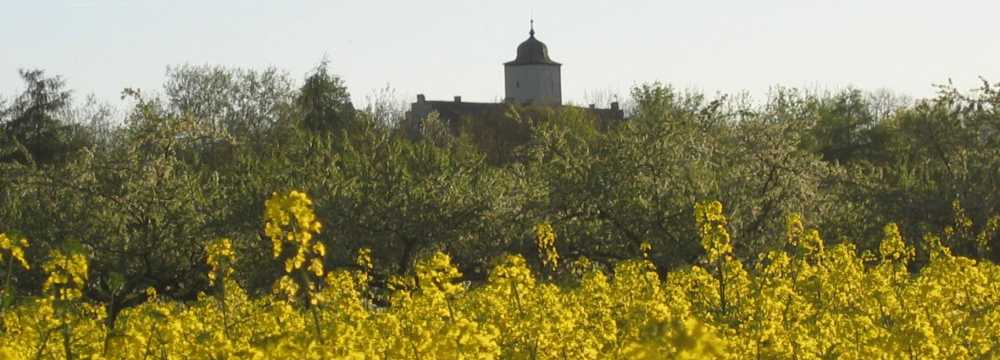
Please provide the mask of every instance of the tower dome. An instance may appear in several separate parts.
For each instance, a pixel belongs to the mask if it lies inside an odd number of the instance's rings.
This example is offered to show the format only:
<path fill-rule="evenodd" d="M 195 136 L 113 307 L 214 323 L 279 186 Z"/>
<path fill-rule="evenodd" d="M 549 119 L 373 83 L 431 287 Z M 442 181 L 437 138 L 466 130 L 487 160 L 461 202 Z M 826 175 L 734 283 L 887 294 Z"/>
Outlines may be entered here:
<path fill-rule="evenodd" d="M 560 64 L 550 59 L 547 47 L 543 42 L 536 39 L 532 30 L 528 39 L 521 43 L 517 48 L 517 56 L 515 60 L 505 63 L 507 65 L 547 64 L 554 65 Z"/>

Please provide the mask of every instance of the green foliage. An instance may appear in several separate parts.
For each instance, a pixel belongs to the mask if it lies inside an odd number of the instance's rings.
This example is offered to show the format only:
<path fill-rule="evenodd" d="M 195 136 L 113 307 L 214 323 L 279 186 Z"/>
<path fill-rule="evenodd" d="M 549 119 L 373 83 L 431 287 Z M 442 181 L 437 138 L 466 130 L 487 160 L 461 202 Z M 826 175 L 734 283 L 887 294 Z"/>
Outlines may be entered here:
<path fill-rule="evenodd" d="M 180 116 L 188 116 L 205 126 L 217 131 L 225 131 L 234 136 L 248 139 L 257 140 L 264 132 L 283 120 L 291 107 L 295 93 L 292 80 L 287 74 L 272 67 L 259 71 L 244 69 L 234 69 L 217 66 L 197 66 L 185 64 L 177 67 L 168 68 L 164 90 L 168 106 L 172 112 Z"/>
<path fill-rule="evenodd" d="M 88 144 L 88 140 L 78 127 L 71 125 L 62 117 L 70 105 L 70 92 L 64 89 L 64 81 L 58 77 L 47 77 L 42 70 L 20 70 L 19 74 L 25 83 L 26 89 L 8 105 L 0 109 L 0 163 L 14 163 L 46 165 L 60 163 L 72 152 Z"/>
<path fill-rule="evenodd" d="M 107 113 L 77 114 L 62 81 L 37 71 L 21 73 L 29 86 L 23 95 L 0 104 L 0 231 L 22 235 L 34 241 L 24 252 L 29 262 L 39 263 L 50 251 L 76 243 L 91 265 L 84 296 L 105 306 L 110 323 L 122 309 L 146 300 L 148 286 L 167 298 L 189 299 L 212 288 L 205 274 L 206 243 L 226 237 L 237 256 L 231 265 L 240 286 L 253 296 L 267 293 L 285 270 L 274 263 L 271 246 L 260 229 L 267 197 L 297 189 L 312 195 L 317 218 L 326 219 L 324 230 L 313 236 L 329 250 L 321 258 L 325 269 L 355 266 L 355 249 L 369 249 L 380 273 L 371 274 L 375 289 L 384 289 L 392 275 L 411 274 L 422 255 L 445 250 L 466 279 L 484 280 L 491 261 L 504 253 L 530 254 L 523 260 L 535 266 L 569 267 L 582 256 L 597 268 L 633 258 L 646 258 L 665 271 L 699 263 L 705 254 L 692 220 L 692 204 L 715 198 L 726 204 L 727 230 L 733 239 L 725 266 L 754 265 L 769 251 L 785 248 L 786 217 L 800 213 L 825 234 L 828 245 L 843 243 L 877 254 L 885 223 L 896 223 L 905 245 L 917 249 L 909 270 L 925 267 L 933 250 L 915 245 L 924 233 L 951 228 L 938 240 L 960 256 L 998 259 L 1000 215 L 1000 93 L 989 82 L 970 94 L 945 86 L 937 97 L 909 103 L 895 96 L 850 90 L 831 94 L 810 94 L 780 87 L 759 105 L 746 98 L 685 93 L 658 83 L 636 86 L 627 121 L 603 125 L 587 109 L 509 106 L 499 113 L 444 120 L 435 114 L 417 123 L 404 123 L 383 103 L 355 111 L 345 85 L 323 61 L 300 87 L 281 72 L 189 66 L 170 68 L 162 100 L 127 91 L 133 106 L 117 126 L 108 126 Z M 18 269 L 10 282 L 18 294 L 35 293 L 44 276 L 39 269 Z M 539 254 L 535 226 L 544 221 L 558 237 Z M 557 266 L 549 254 L 561 254 Z"/>
<path fill-rule="evenodd" d="M 204 285 L 201 276 L 202 242 L 213 237 L 214 233 L 208 217 L 219 206 L 218 178 L 198 172 L 198 152 L 217 138 L 191 121 L 164 114 L 158 104 L 137 97 L 137 104 L 128 126 L 116 134 L 117 141 L 107 151 L 78 153 L 67 165 L 43 171 L 22 169 L 4 195 L 16 204 L 16 211 L 5 213 L 5 223 L 14 224 L 39 242 L 38 251 L 43 252 L 72 243 L 81 245 L 90 255 L 92 281 L 85 291 L 90 298 L 107 304 L 112 321 L 121 308 L 144 301 L 143 291 L 148 287 L 159 288 L 163 293 L 179 298 L 190 298 Z"/>
<path fill-rule="evenodd" d="M 355 118 L 355 110 L 350 100 L 350 96 L 346 87 L 341 79 L 328 71 L 329 60 L 324 59 L 306 79 L 300 90 L 295 102 L 302 114 L 302 125 L 307 129 L 318 132 L 326 132 L 344 129 L 351 125 Z"/>

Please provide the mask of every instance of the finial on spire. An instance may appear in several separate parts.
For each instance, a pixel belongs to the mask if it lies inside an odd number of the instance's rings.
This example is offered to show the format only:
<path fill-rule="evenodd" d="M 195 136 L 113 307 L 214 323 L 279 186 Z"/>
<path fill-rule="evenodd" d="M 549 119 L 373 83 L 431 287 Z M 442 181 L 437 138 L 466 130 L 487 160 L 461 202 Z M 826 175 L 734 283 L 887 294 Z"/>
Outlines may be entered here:
<path fill-rule="evenodd" d="M 534 36 L 535 32 L 533 28 L 533 25 L 534 21 L 532 18 L 530 21 L 530 29 L 529 34 L 532 38 Z"/>

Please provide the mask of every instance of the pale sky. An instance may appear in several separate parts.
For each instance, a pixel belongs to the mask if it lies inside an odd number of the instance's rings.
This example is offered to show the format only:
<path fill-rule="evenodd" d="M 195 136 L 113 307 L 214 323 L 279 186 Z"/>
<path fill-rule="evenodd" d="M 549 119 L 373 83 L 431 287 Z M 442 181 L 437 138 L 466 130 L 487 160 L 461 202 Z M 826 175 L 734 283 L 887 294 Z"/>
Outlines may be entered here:
<path fill-rule="evenodd" d="M 503 97 L 503 62 L 514 59 L 516 46 L 527 37 L 529 18 L 535 17 L 537 37 L 548 45 L 552 59 L 562 63 L 563 99 L 583 105 L 587 92 L 616 92 L 625 97 L 633 84 L 656 81 L 709 93 L 747 91 L 758 97 L 775 85 L 831 90 L 852 86 L 867 90 L 888 89 L 899 94 L 923 97 L 934 95 L 933 85 L 953 80 L 961 88 L 977 87 L 980 77 L 1000 83 L 1000 0 L 925 1 L 921 0 L 596 1 L 352 1 L 158 0 L 0 0 L 0 95 L 10 98 L 22 89 L 18 68 L 39 68 L 64 77 L 78 99 L 90 93 L 114 103 L 125 86 L 160 91 L 167 66 L 188 63 L 262 68 L 275 65 L 299 81 L 327 54 L 333 71 L 344 79 L 356 104 L 363 104 L 367 95 L 388 85 L 409 102 L 420 92 L 430 99 L 449 99 L 458 94 L 466 101 L 493 101 Z"/>

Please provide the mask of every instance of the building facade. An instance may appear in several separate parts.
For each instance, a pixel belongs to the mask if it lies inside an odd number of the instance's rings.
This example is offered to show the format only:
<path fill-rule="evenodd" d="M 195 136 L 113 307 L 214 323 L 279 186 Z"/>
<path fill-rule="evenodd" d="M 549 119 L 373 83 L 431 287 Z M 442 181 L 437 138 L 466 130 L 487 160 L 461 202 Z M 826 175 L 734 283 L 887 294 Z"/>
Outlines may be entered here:
<path fill-rule="evenodd" d="M 536 38 L 532 23 L 528 38 L 517 47 L 517 54 L 514 60 L 504 63 L 505 99 L 503 103 L 478 103 L 462 102 L 461 96 L 455 96 L 453 101 L 437 101 L 427 100 L 423 94 L 417 95 L 417 102 L 412 103 L 406 117 L 413 124 L 417 124 L 433 112 L 437 112 L 441 119 L 449 124 L 453 124 L 462 117 L 475 117 L 492 114 L 503 114 L 510 105 L 529 106 L 562 107 L 561 84 L 561 64 L 552 60 L 549 56 L 547 46 Z M 624 113 L 614 101 L 609 109 L 601 109 L 592 105 L 584 110 L 596 116 L 599 121 L 606 124 L 624 119 Z"/>

